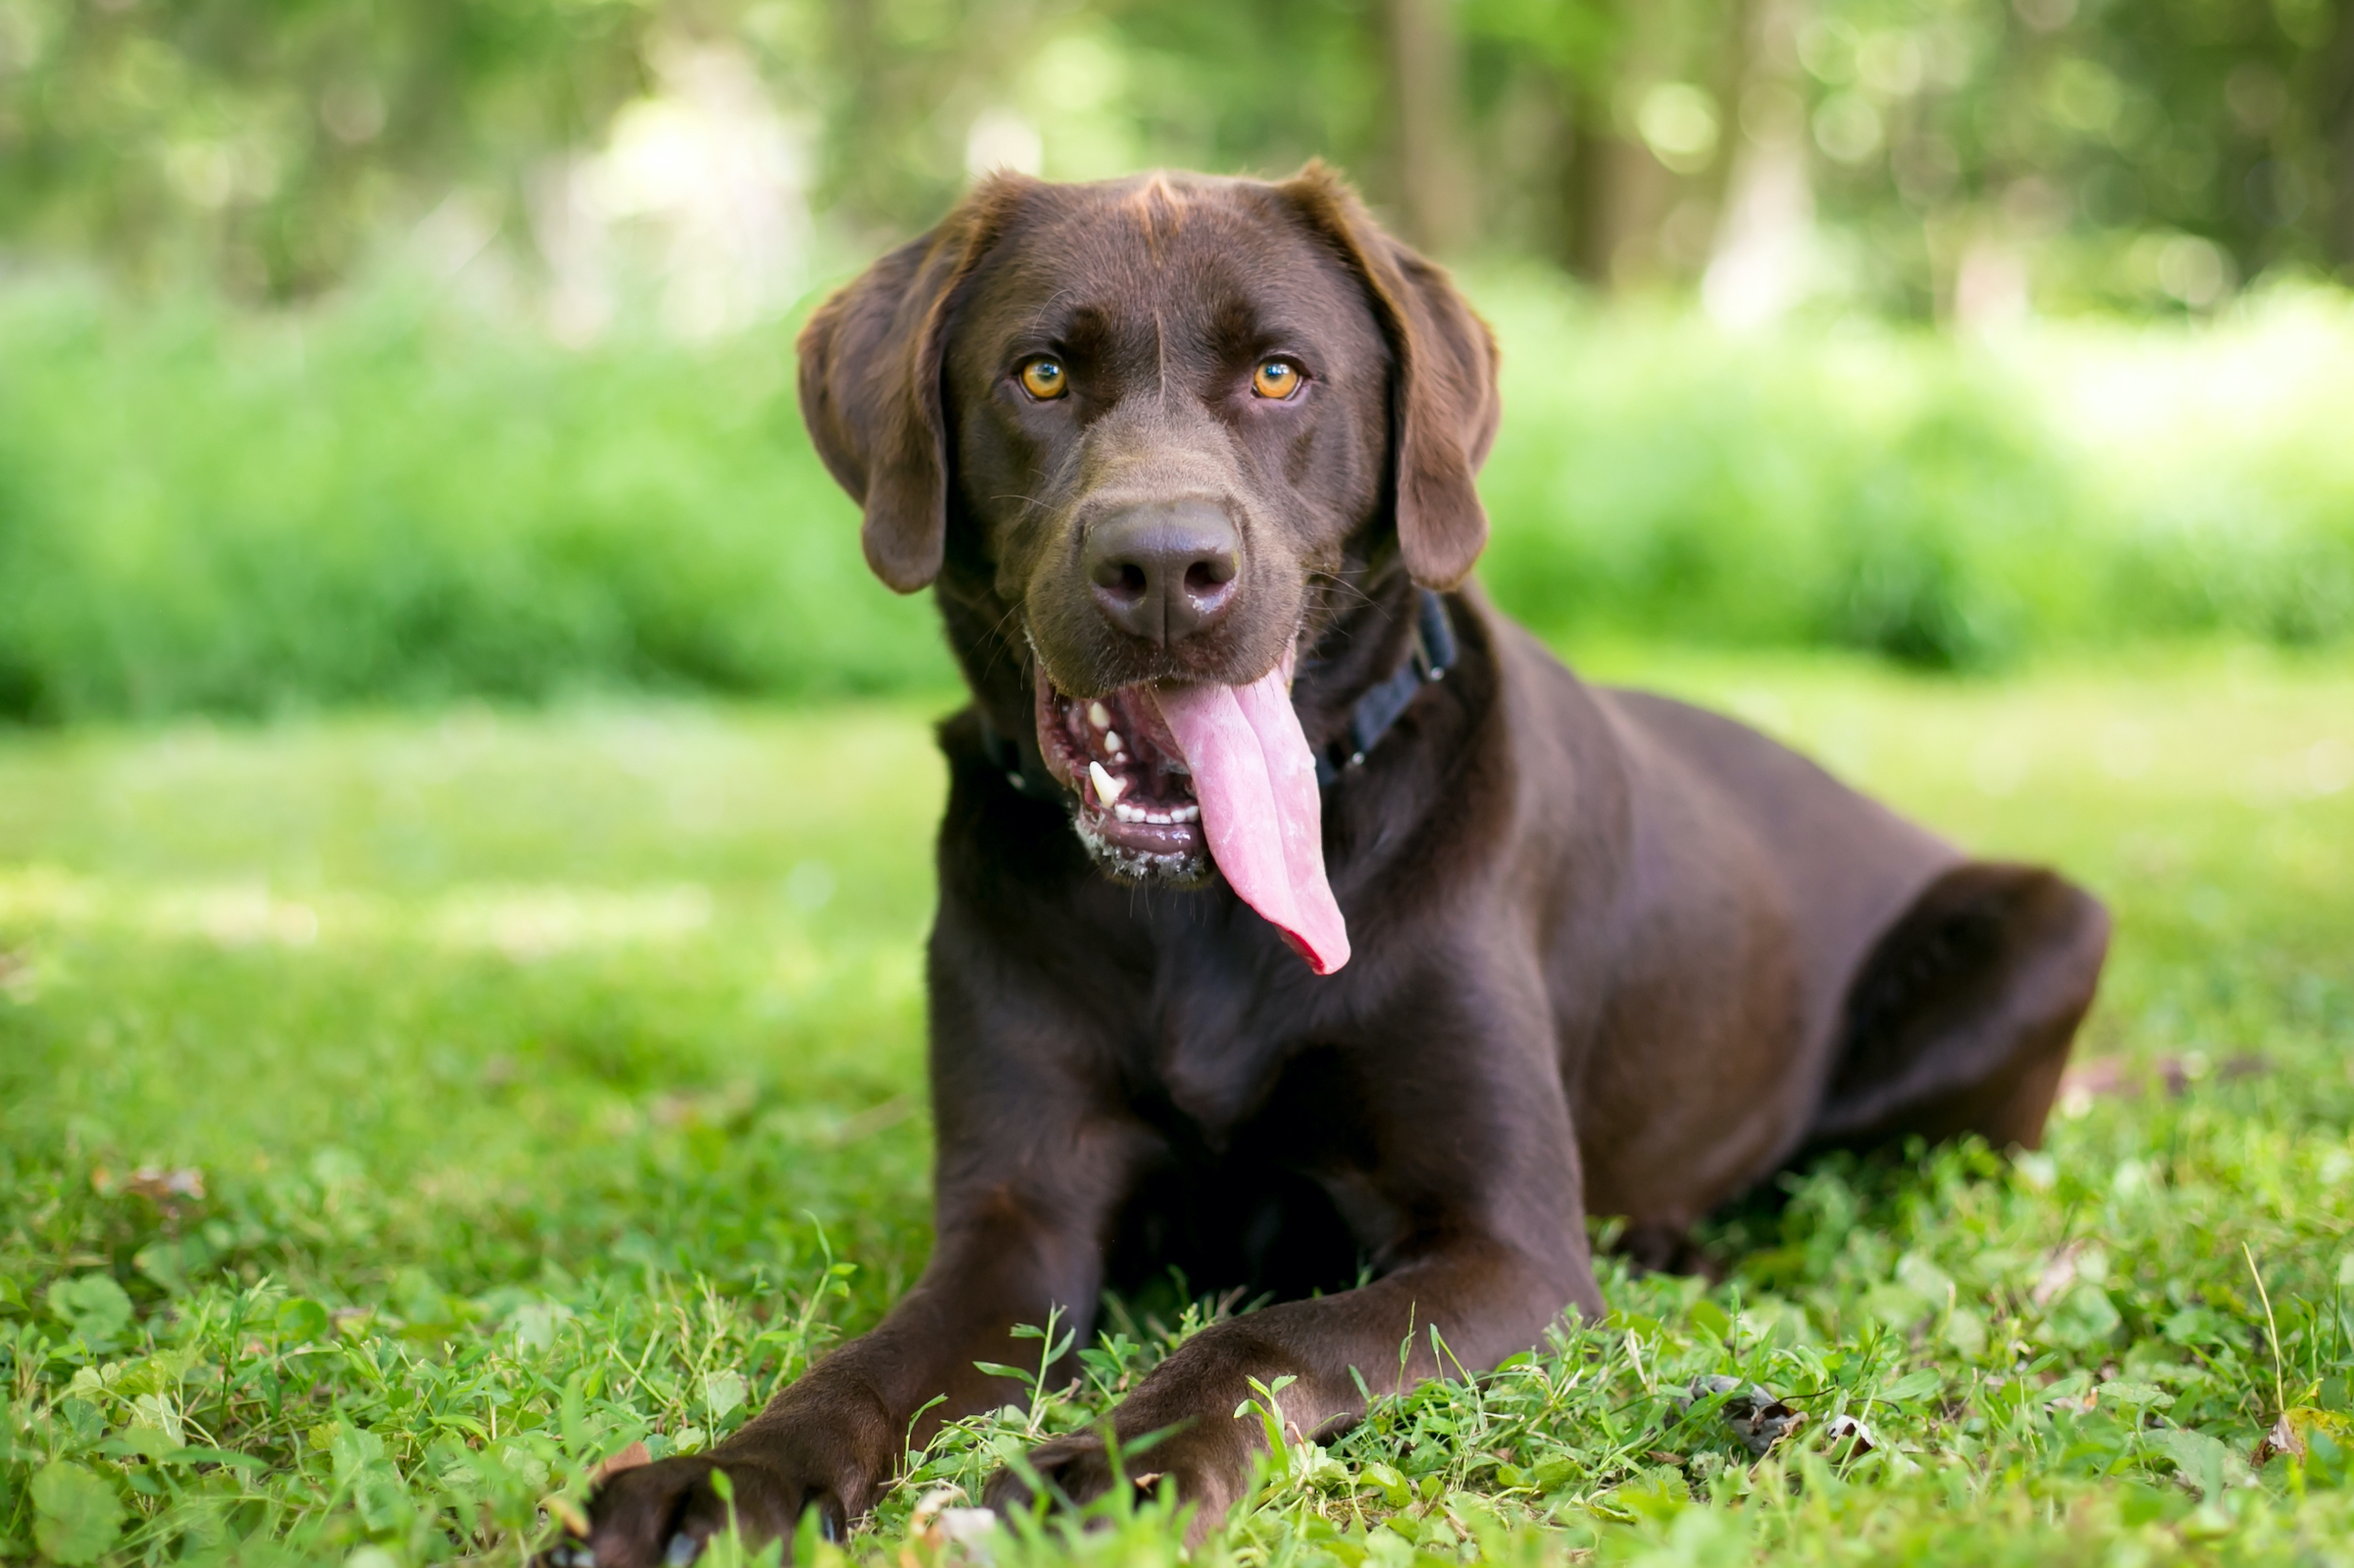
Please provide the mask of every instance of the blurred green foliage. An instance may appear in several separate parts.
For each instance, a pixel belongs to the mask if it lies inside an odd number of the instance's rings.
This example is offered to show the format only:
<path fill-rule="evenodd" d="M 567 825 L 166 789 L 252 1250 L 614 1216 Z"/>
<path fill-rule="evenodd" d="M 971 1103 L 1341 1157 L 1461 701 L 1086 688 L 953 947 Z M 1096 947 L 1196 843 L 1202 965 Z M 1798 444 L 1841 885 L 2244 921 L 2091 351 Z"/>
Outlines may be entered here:
<path fill-rule="evenodd" d="M 1991 344 L 1852 322 L 1835 331 L 1728 335 L 1688 315 L 1607 312 L 1525 278 L 1481 294 L 1506 344 L 1505 429 L 1481 483 L 1495 526 L 1482 576 L 1508 609 L 1561 635 L 1604 629 L 1710 642 L 1844 645 L 1929 667 L 1981 668 L 2050 648 L 2211 632 L 2286 644 L 2320 643 L 2354 632 L 2354 465 L 2336 416 L 2354 397 L 2354 310 L 2334 294 L 2280 294 L 2217 327 L 2157 329 L 2095 322 L 2041 327 Z"/>
<path fill-rule="evenodd" d="M 1852 235 L 1854 264 L 1882 301 L 1919 305 L 1954 286 L 1963 252 L 1994 235 L 2030 253 L 2038 298 L 2079 304 L 2208 303 L 2265 270 L 2333 270 L 2354 277 L 2354 7 L 2343 0 L 2014 0 L 2011 5 L 1945 0 L 1869 0 L 1822 6 L 1798 34 L 1825 212 Z"/>
<path fill-rule="evenodd" d="M 310 321 L 236 319 L 202 306 L 122 313 L 91 294 L 38 293 L 0 311 L 0 353 L 15 369 L 0 386 L 0 712 L 48 719 L 205 708 L 248 713 L 355 700 L 420 703 L 469 695 L 530 700 L 581 685 L 638 685 L 802 696 L 940 683 L 950 677 L 925 607 L 896 600 L 867 576 L 846 506 L 801 436 L 785 338 L 741 338 L 705 352 L 649 341 L 574 356 L 532 334 L 388 297 Z"/>
<path fill-rule="evenodd" d="M 1485 481 L 1497 528 L 1485 581 L 1508 608 L 1548 630 L 1866 648 L 1927 667 L 1979 668 L 2072 640 L 2213 632 L 2296 644 L 2354 629 L 2354 479 L 2335 414 L 2353 404 L 2354 318 L 2321 278 L 2354 260 L 2354 0 L 0 0 L 0 715 L 42 720 L 654 686 L 792 696 L 944 685 L 950 672 L 921 606 L 891 601 L 860 570 L 846 507 L 807 451 L 792 402 L 788 320 L 813 289 L 936 218 L 974 169 L 1008 161 L 1064 178 L 1155 164 L 1282 170 L 1313 154 L 1341 160 L 1405 232 L 1462 263 L 1508 350 L 1507 429 Z M 2072 319 L 2085 306 L 2119 308 L 2148 333 Z"/>
<path fill-rule="evenodd" d="M 541 698 L 580 688 L 649 687 L 788 696 L 947 687 L 954 678 L 926 603 L 895 598 L 865 573 L 851 509 L 805 445 L 785 327 L 691 343 L 631 335 L 577 352 L 445 299 L 379 292 L 321 312 L 254 317 L 196 303 L 129 310 L 95 289 L 33 289 L 0 301 L 0 715 L 47 722 L 196 710 L 265 713 L 338 703 Z M 1735 336 L 1676 311 L 1603 310 L 1540 271 L 1501 273 L 1472 286 L 1506 342 L 1505 430 L 1483 480 L 1496 530 L 1482 579 L 1504 606 L 1551 633 L 1666 635 L 1733 645 L 1834 644 L 1934 667 L 1975 668 L 2093 640 L 2212 633 L 2299 645 L 2354 632 L 2354 457 L 2335 412 L 2354 405 L 2354 309 L 2328 293 L 2279 294 L 2221 324 L 2154 333 L 2093 324 L 1979 343 L 1897 326 Z"/>
<path fill-rule="evenodd" d="M 2204 307 L 2260 271 L 2354 268 L 2354 0 L 1306 0 L 1275 7 L 1231 0 L 0 0 L 0 247 L 96 257 L 133 278 L 220 280 L 246 294 L 292 298 L 334 284 L 458 188 L 476 193 L 525 259 L 558 267 L 545 217 L 546 184 L 565 158 L 600 144 L 626 105 L 675 90 L 682 52 L 720 49 L 747 62 L 790 131 L 802 195 L 850 249 L 929 223 L 979 162 L 1021 148 L 1051 177 L 1089 177 L 1152 164 L 1279 169 L 1316 153 L 1346 164 L 1419 237 L 1443 250 L 1553 255 L 1600 281 L 1691 278 L 1727 245 L 1734 210 L 1778 150 L 1802 166 L 1832 246 L 1827 285 L 1909 313 L 1956 307 L 1973 253 L 2025 255 L 2040 297 Z"/>
<path fill-rule="evenodd" d="M 594 132 L 642 83 L 638 52 L 654 13 L 625 0 L 299 0 L 292 4 L 232 0 L 8 0 L 0 4 L 0 233 L 18 248 L 101 256 L 135 278 L 214 278 L 239 290 L 281 296 L 312 291 L 336 280 L 384 224 L 414 220 L 441 186 L 460 178 L 520 179 L 533 160 Z"/>

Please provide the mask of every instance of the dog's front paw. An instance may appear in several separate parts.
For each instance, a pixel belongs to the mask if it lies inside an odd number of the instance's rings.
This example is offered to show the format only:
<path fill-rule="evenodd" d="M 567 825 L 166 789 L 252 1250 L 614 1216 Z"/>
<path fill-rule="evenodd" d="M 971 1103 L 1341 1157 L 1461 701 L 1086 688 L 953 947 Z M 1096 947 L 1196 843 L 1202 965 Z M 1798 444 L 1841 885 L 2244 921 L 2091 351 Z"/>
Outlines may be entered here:
<path fill-rule="evenodd" d="M 1249 1484 L 1252 1456 L 1242 1442 L 1217 1442 L 1198 1431 L 1179 1431 L 1133 1453 L 1123 1453 L 1117 1470 L 1100 1436 L 1093 1432 L 1068 1434 L 1041 1445 L 1026 1455 L 1028 1470 L 1045 1489 L 1051 1506 L 1083 1507 L 1123 1483 L 1148 1496 L 1172 1484 L 1180 1500 L 1195 1507 L 1188 1542 L 1195 1544 L 1221 1521 Z M 1037 1496 L 1025 1474 L 1009 1468 L 993 1475 L 984 1492 L 984 1503 L 1001 1514 L 1029 1509 Z"/>
<path fill-rule="evenodd" d="M 821 1535 L 832 1542 L 844 1539 L 857 1499 L 844 1499 L 837 1477 L 820 1477 L 817 1467 L 756 1454 L 714 1454 L 673 1458 L 610 1472 L 588 1502 L 586 1537 L 571 1533 L 543 1555 L 539 1568 L 685 1568 L 698 1558 L 711 1538 L 729 1531 L 731 1518 L 747 1547 L 792 1535 L 804 1512 L 815 1509 Z M 725 1470 L 726 1483 L 714 1485 L 713 1472 Z"/>

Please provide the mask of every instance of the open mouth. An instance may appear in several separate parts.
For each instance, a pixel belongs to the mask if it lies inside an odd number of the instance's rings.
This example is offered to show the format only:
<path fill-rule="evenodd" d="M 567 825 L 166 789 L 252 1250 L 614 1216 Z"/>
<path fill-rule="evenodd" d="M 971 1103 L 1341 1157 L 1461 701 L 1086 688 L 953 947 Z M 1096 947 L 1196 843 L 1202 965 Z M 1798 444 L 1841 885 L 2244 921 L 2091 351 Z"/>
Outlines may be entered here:
<path fill-rule="evenodd" d="M 1193 885 L 1208 880 L 1213 866 L 1239 898 L 1271 924 L 1316 974 L 1328 974 L 1348 962 L 1346 925 L 1325 874 L 1316 764 L 1290 697 L 1290 656 L 1261 677 L 1240 685 L 1201 683 L 1138 684 L 1093 698 L 1066 696 L 1039 670 L 1036 684 L 1037 729 L 1045 766 L 1077 799 L 1073 825 L 1098 861 L 1116 876 Z"/>
<path fill-rule="evenodd" d="M 1090 849 L 1119 875 L 1188 884 L 1198 883 L 1209 875 L 1210 855 L 1191 772 L 1149 688 L 1137 685 L 1092 699 L 1068 696 L 1053 687 L 1041 669 L 1036 682 L 1037 730 L 1048 772 L 1078 796 L 1075 826 Z"/>

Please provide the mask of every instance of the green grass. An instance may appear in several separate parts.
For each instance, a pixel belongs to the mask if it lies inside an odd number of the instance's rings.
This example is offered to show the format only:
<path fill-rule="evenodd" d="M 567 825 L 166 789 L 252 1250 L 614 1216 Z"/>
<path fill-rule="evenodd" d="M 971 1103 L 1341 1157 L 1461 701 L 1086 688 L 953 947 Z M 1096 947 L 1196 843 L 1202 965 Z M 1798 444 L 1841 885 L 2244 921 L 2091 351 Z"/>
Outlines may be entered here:
<path fill-rule="evenodd" d="M 695 346 L 628 335 L 577 354 L 461 300 L 383 286 L 283 315 L 240 315 L 201 300 L 132 303 L 93 290 L 20 278 L 0 293 L 0 722 L 214 712 L 279 716 L 351 704 L 430 706 L 459 696 L 522 702 L 617 691 L 821 698 L 920 690 L 953 679 L 927 606 L 877 592 L 859 554 L 854 512 L 807 446 L 793 395 L 790 323 Z M 1474 276 L 1466 285 L 1505 344 L 1504 427 L 1482 481 L 1496 530 L 1483 575 L 1502 604 L 1556 635 L 1617 633 L 1743 646 L 1862 648 L 1920 666 L 1988 669 L 2050 650 L 2215 634 L 2301 647 L 2354 635 L 2354 449 L 2341 436 L 2354 394 L 2354 297 L 2279 291 L 2207 327 L 2041 322 L 1990 343 L 1860 320 L 1731 336 L 1686 311 L 1599 307 L 1548 274 Z"/>
<path fill-rule="evenodd" d="M 793 713 L 638 704 L 5 738 L 0 757 L 0 1558 L 122 1563 L 516 1561 L 598 1457 L 642 1434 L 657 1451 L 711 1442 L 838 1338 L 867 1325 L 920 1264 L 928 1238 L 918 964 L 940 777 L 919 703 Z M 2080 1053 L 2123 1061 L 2125 1092 L 2072 1097 L 2044 1154 L 2009 1167 L 1977 1148 L 1820 1166 L 1714 1225 L 1730 1282 L 1606 1279 L 1614 1317 L 1489 1379 L 1394 1400 L 1329 1451 L 1293 1451 L 1206 1556 L 1250 1565 L 1531 1561 L 1589 1551 L 1612 1563 L 2349 1561 L 2354 1322 L 2354 669 L 2260 653 L 2181 655 L 2136 669 L 2050 666 L 2003 683 L 1937 682 L 1826 658 L 1731 659 L 1610 645 L 1588 666 L 1700 694 L 1784 733 L 1979 850 L 2058 860 L 2115 903 L 2116 962 Z M 1099 1345 L 1085 1389 L 951 1430 L 850 1550 L 875 1563 L 926 1564 L 941 1548 L 906 1535 L 919 1496 L 977 1477 L 1029 1435 L 1089 1421 L 1199 1315 Z M 1810 1413 L 1793 1438 L 1754 1462 L 1706 1404 L 1679 1420 L 1671 1395 L 1718 1372 L 1756 1379 Z M 1087 1536 L 998 1539 L 996 1559 L 1170 1560 L 1174 1528 L 1151 1508 Z M 2247 1460 L 2285 1404 L 2316 1441 L 2309 1462 Z M 1857 1458 L 1829 1435 L 1843 1413 L 1864 1419 L 1878 1446 Z"/>

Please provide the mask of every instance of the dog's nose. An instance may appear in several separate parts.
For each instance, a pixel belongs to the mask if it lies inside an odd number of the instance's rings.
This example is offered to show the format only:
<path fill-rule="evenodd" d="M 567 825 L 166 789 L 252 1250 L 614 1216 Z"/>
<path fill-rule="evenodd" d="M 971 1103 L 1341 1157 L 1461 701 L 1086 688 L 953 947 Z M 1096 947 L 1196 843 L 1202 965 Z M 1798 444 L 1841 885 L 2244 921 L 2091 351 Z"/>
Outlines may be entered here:
<path fill-rule="evenodd" d="M 1238 594 L 1239 536 L 1222 508 L 1203 500 L 1131 507 L 1106 517 L 1089 533 L 1081 563 L 1101 612 L 1119 631 L 1166 646 L 1194 633 L 1225 614 Z"/>

